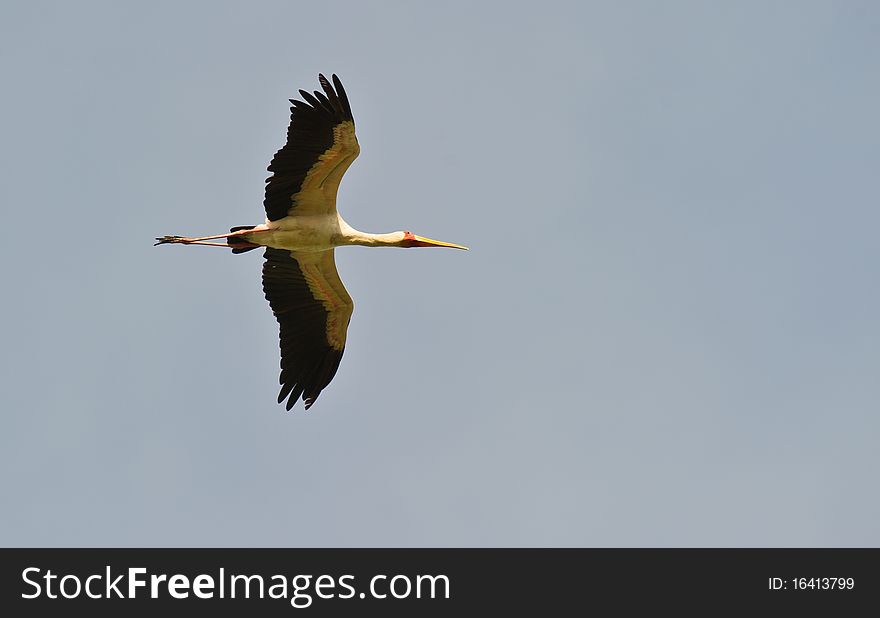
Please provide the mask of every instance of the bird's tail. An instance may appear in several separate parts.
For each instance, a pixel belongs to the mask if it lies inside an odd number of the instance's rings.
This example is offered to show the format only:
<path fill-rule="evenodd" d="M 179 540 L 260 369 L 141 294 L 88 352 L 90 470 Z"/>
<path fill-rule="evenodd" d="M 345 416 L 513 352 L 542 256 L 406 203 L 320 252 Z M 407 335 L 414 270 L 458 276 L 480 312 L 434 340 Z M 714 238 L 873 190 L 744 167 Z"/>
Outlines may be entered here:
<path fill-rule="evenodd" d="M 240 254 L 257 248 L 261 245 L 254 244 L 242 239 L 241 236 L 231 236 L 226 239 L 228 244 L 232 249 L 232 254 Z M 248 230 L 257 227 L 252 225 L 250 226 L 238 226 L 230 228 L 230 232 L 236 232 L 242 230 Z"/>

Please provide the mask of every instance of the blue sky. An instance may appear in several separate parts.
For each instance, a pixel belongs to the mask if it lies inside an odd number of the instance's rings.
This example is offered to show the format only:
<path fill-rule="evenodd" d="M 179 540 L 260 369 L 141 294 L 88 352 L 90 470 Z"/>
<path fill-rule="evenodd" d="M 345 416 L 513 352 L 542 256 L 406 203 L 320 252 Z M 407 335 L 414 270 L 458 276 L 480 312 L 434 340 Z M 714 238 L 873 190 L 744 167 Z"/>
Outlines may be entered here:
<path fill-rule="evenodd" d="M 880 355 L 878 272 L 880 110 L 880 9 L 872 2 L 678 2 L 535 2 L 531 3 L 301 2 L 6 2 L 0 10 L 0 63 L 4 85 L 0 185 L 7 229 L 3 244 L 1 485 L 0 545 L 94 546 L 876 546 L 880 541 L 878 418 Z M 265 166 L 284 140 L 290 96 L 317 88 L 317 72 L 339 73 L 351 98 L 362 152 L 342 183 L 338 207 L 353 226 L 375 233 L 401 229 L 470 246 L 471 252 L 346 248 L 336 251 L 339 271 L 356 304 L 340 373 L 308 413 L 277 406 L 277 327 L 260 290 L 260 256 L 193 247 L 151 247 L 158 234 L 208 234 L 261 221 Z"/>

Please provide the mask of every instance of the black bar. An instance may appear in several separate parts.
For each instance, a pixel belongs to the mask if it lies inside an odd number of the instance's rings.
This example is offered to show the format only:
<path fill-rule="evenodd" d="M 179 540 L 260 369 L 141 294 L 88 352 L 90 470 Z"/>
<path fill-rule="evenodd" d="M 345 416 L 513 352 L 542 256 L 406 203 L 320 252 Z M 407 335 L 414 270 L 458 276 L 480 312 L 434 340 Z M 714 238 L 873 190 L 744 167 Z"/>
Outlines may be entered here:
<path fill-rule="evenodd" d="M 762 609 L 822 609 L 835 612 L 880 605 L 880 549 L 864 549 L 0 549 L 0 587 L 5 615 L 44 615 L 83 610 L 91 616 L 120 616 L 132 611 L 162 612 L 163 617 L 229 609 L 247 612 L 241 615 L 349 615 L 366 612 L 387 616 L 470 615 L 476 611 L 513 612 L 517 615 L 609 610 L 615 613 L 648 609 L 672 609 L 699 612 L 740 609 L 759 615 Z M 134 598 L 128 598 L 131 579 L 145 584 L 133 587 Z"/>

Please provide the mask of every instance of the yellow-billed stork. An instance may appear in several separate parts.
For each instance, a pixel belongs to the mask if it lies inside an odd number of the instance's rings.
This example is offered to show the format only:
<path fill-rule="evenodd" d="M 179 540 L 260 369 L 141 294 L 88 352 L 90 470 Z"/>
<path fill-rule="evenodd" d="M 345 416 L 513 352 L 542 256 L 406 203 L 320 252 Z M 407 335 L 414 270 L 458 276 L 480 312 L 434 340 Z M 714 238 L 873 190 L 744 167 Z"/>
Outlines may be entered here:
<path fill-rule="evenodd" d="M 204 245 L 229 247 L 236 255 L 261 246 L 266 247 L 262 271 L 263 291 L 280 326 L 281 365 L 279 403 L 285 402 L 288 411 L 301 397 L 307 410 L 334 377 L 343 354 L 353 303 L 337 272 L 334 257 L 334 247 L 346 245 L 405 247 L 446 247 L 463 249 L 467 247 L 414 235 L 407 230 L 375 235 L 358 231 L 345 222 L 336 210 L 337 190 L 343 175 L 360 152 L 352 113 L 347 96 L 337 75 L 332 76 L 333 85 L 322 75 L 318 75 L 323 92 L 298 90 L 304 101 L 291 99 L 291 117 L 286 143 L 270 162 L 264 202 L 267 220 L 261 225 L 232 227 L 229 233 L 197 237 L 165 236 L 156 239 L 158 244 Z M 209 242 L 225 238 L 225 243 Z"/>

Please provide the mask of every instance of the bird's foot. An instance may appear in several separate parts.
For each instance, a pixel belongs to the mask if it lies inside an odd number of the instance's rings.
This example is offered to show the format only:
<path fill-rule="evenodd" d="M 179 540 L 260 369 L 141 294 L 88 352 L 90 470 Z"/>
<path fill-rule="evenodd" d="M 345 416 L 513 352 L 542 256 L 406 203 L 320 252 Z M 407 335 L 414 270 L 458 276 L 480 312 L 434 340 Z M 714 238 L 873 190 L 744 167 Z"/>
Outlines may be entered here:
<path fill-rule="evenodd" d="M 176 243 L 185 243 L 187 239 L 180 236 L 167 235 L 162 237 L 158 237 L 154 240 L 158 241 L 153 245 L 156 246 L 161 244 Z"/>

